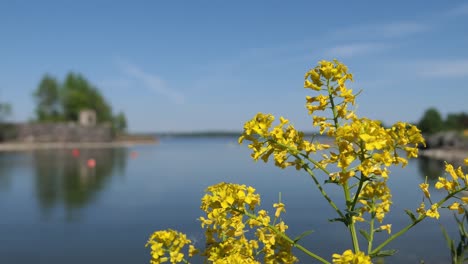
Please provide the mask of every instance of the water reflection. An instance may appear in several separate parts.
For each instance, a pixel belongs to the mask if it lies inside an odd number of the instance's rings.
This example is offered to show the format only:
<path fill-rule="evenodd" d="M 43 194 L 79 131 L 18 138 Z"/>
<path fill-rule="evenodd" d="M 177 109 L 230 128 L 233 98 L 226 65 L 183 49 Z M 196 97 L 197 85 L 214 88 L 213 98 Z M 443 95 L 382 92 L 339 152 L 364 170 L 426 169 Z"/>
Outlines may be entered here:
<path fill-rule="evenodd" d="M 0 153 L 0 191 L 7 190 L 10 188 L 11 182 L 11 170 L 15 165 L 13 161 L 12 163 L 12 154 L 2 152 L 4 153 Z"/>
<path fill-rule="evenodd" d="M 419 175 L 425 180 L 426 176 L 430 185 L 432 185 L 436 183 L 439 177 L 443 176 L 445 172 L 445 165 L 444 161 L 439 160 L 435 159 L 431 159 L 426 157 L 420 157 L 416 160 L 418 160 L 418 168 L 420 173 Z"/>
<path fill-rule="evenodd" d="M 119 148 L 117 149 L 82 149 L 78 151 L 66 150 L 42 150 L 33 152 L 33 166 L 35 173 L 35 187 L 40 209 L 46 216 L 51 214 L 52 210 L 58 206 L 64 206 L 67 219 L 72 219 L 79 216 L 79 210 L 75 210 L 85 206 L 94 200 L 101 190 L 106 187 L 112 176 L 124 176 L 127 159 L 127 148 Z M 95 166 L 90 166 L 88 160 L 95 160 Z"/>
<path fill-rule="evenodd" d="M 345 227 L 338 224 L 329 224 L 326 219 L 335 217 L 334 213 L 316 190 L 309 178 L 293 170 L 279 170 L 270 164 L 252 162 L 248 148 L 228 146 L 225 139 L 175 139 L 164 141 L 158 146 L 133 147 L 129 149 L 80 150 L 79 156 L 74 157 L 72 150 L 0 153 L 0 186 L 6 186 L 7 190 L 0 189 L 0 211 L 4 212 L 0 218 L 0 263 L 28 263 L 36 261 L 42 263 L 143 263 L 148 261 L 148 249 L 143 247 L 149 234 L 159 229 L 171 228 L 187 233 L 192 240 L 202 241 L 203 234 L 198 220 L 200 199 L 206 186 L 223 181 L 253 185 L 262 195 L 263 209 L 271 210 L 271 205 L 277 201 L 279 191 L 287 207 L 286 221 L 290 227 L 290 234 L 294 237 L 306 230 L 316 230 L 314 234 L 302 240 L 305 245 L 315 250 L 319 255 L 330 256 L 338 250 L 342 252 L 349 247 L 349 239 L 343 239 Z M 426 175 L 434 179 L 443 174 L 444 164 L 435 160 L 419 159 L 410 161 L 406 168 L 392 167 L 391 183 L 394 194 L 393 213 L 387 217 L 394 230 L 399 230 L 408 224 L 410 220 L 402 210 L 418 208 L 424 194 L 417 188 Z M 388 247 L 400 250 L 397 256 L 388 259 L 388 263 L 418 263 L 421 258 L 437 263 L 446 263 L 450 256 L 438 223 L 434 221 L 425 221 Z M 456 226 L 450 212 L 441 210 L 441 222 L 452 236 L 456 239 Z M 342 190 L 329 184 L 329 196 L 342 198 Z M 445 190 L 433 191 L 434 202 L 445 196 Z M 92 158 L 96 160 L 96 168 L 88 168 L 87 161 Z M 386 234 L 375 236 L 379 242 Z M 24 247 L 30 244 L 34 247 Z"/>

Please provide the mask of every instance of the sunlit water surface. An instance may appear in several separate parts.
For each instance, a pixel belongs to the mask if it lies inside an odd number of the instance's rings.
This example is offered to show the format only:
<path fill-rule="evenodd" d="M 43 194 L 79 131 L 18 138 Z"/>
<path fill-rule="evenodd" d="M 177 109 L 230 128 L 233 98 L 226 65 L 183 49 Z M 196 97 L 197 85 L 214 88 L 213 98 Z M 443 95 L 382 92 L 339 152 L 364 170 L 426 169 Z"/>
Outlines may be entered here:
<path fill-rule="evenodd" d="M 277 201 L 280 191 L 287 210 L 283 220 L 290 226 L 289 233 L 294 237 L 309 229 L 315 231 L 301 242 L 319 255 L 329 259 L 332 253 L 341 252 L 351 247 L 349 235 L 342 223 L 331 223 L 326 220 L 337 217 L 316 189 L 309 176 L 292 168 L 283 170 L 262 162 L 254 163 L 246 146 L 238 146 L 235 138 L 209 139 L 162 139 L 158 145 L 116 149 L 81 150 L 78 158 L 69 150 L 59 150 L 7 153 L 0 153 L 0 263 L 148 263 L 150 258 L 148 249 L 144 247 L 149 235 L 156 230 L 170 228 L 182 231 L 199 246 L 203 247 L 203 232 L 197 219 L 201 215 L 200 200 L 207 186 L 223 181 L 253 185 L 262 196 L 262 207 L 273 212 L 271 205 Z M 410 222 L 409 217 L 404 213 L 404 209 L 416 209 L 423 198 L 418 187 L 427 174 L 432 182 L 442 171 L 444 163 L 425 160 L 413 160 L 405 169 L 393 168 L 390 183 L 393 191 L 394 203 L 391 214 L 385 219 L 385 223 L 392 223 L 394 232 Z M 429 219 L 389 245 L 387 249 L 398 249 L 398 255 L 387 259 L 386 263 L 419 263 L 421 259 L 428 263 L 449 263 L 449 253 L 437 222 Z M 441 221 L 455 239 L 456 229 L 452 215 L 444 211 L 441 215 Z M 332 197 L 341 197 L 343 190 L 327 184 L 328 191 Z M 96 168 L 88 168 L 87 159 L 96 159 Z M 435 200 L 442 196 L 444 192 L 432 190 Z M 387 235 L 379 232 L 377 240 L 382 241 Z M 310 259 L 303 257 L 301 263 L 312 263 Z"/>

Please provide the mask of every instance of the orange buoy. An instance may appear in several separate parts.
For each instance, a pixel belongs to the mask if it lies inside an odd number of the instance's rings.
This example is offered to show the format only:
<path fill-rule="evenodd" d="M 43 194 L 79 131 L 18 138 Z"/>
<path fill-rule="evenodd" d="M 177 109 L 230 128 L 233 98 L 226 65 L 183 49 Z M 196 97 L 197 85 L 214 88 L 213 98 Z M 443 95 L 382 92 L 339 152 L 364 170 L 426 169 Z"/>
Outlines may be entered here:
<path fill-rule="evenodd" d="M 78 157 L 80 155 L 80 151 L 77 149 L 73 149 L 72 152 L 73 157 Z"/>
<path fill-rule="evenodd" d="M 93 159 L 88 159 L 87 162 L 87 166 L 90 168 L 94 168 L 96 165 L 96 161 Z"/>
<path fill-rule="evenodd" d="M 133 159 L 138 157 L 138 153 L 136 151 L 132 151 L 130 154 L 130 157 L 133 158 Z"/>

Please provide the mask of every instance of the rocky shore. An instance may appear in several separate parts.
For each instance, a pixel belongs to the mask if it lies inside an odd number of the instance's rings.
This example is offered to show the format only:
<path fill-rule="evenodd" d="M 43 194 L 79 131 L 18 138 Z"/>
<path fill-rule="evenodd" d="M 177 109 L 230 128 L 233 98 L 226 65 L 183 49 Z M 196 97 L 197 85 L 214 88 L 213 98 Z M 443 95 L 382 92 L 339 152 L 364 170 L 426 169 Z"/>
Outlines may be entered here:
<path fill-rule="evenodd" d="M 460 133 L 455 131 L 448 131 L 444 132 L 440 132 L 430 136 L 426 136 L 426 148 L 420 150 L 420 156 L 432 159 L 441 160 L 456 164 L 463 164 L 463 160 L 468 157 L 468 139 Z"/>
<path fill-rule="evenodd" d="M 419 155 L 422 157 L 433 159 L 446 161 L 450 163 L 461 164 L 462 164 L 464 159 L 468 157 L 468 149 L 452 148 L 434 148 L 430 149 L 424 149 L 420 150 Z"/>
<path fill-rule="evenodd" d="M 18 142 L 0 143 L 0 152 L 17 151 L 25 151 L 45 149 L 73 149 L 96 148 L 110 148 L 129 147 L 139 145 L 145 145 L 156 144 L 159 142 L 156 140 L 116 140 L 118 141 L 104 142 L 42 142 L 30 142 L 32 143 L 25 142 Z"/>

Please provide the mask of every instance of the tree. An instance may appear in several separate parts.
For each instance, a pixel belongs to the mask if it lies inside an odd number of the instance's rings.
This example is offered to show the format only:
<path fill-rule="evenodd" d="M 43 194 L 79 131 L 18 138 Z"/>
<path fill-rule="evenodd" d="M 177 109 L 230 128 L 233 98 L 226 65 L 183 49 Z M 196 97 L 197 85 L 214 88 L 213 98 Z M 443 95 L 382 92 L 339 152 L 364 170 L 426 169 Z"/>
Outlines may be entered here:
<path fill-rule="evenodd" d="M 446 129 L 449 130 L 463 130 L 468 128 L 468 116 L 467 114 L 462 112 L 463 113 L 455 113 L 457 114 L 452 113 L 448 114 L 447 119 L 446 119 L 444 124 Z"/>
<path fill-rule="evenodd" d="M 115 131 L 118 132 L 125 132 L 127 128 L 127 121 L 125 116 L 123 112 L 119 112 L 114 118 L 113 126 Z"/>
<path fill-rule="evenodd" d="M 422 133 L 431 134 L 441 131 L 443 127 L 443 121 L 440 114 L 437 109 L 433 108 L 429 108 L 431 109 L 426 110 L 422 118 L 419 122 L 418 125 L 419 129 L 421 129 Z"/>
<path fill-rule="evenodd" d="M 58 121 L 63 119 L 61 105 L 60 103 L 59 84 L 56 79 L 46 74 L 41 81 L 37 89 L 34 93 L 35 100 L 37 101 L 36 116 L 38 121 Z"/>
<path fill-rule="evenodd" d="M 12 111 L 11 106 L 9 103 L 0 103 L 0 122 L 2 122 L 10 116 Z"/>
<path fill-rule="evenodd" d="M 62 88 L 62 106 L 64 110 L 64 116 L 66 120 L 74 121 L 78 120 L 79 112 L 84 109 L 91 109 L 95 111 L 99 122 L 113 122 L 111 107 L 105 100 L 97 88 L 93 86 L 82 76 L 78 74 L 69 73 L 66 78 Z"/>
<path fill-rule="evenodd" d="M 56 79 L 48 75 L 44 76 L 34 94 L 35 99 L 37 102 L 36 112 L 37 120 L 41 122 L 48 121 L 56 122 L 59 121 L 78 121 L 80 111 L 87 109 L 95 111 L 98 123 L 108 122 L 111 123 L 115 131 L 124 131 L 127 125 L 125 115 L 120 112 L 117 116 L 113 116 L 111 106 L 104 98 L 100 91 L 95 87 L 86 79 L 82 75 L 74 73 L 69 73 L 66 77 L 63 83 L 59 83 Z"/>

